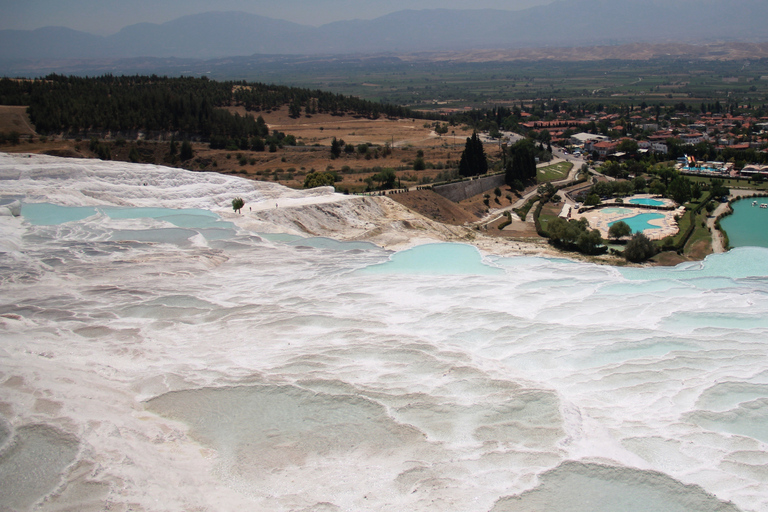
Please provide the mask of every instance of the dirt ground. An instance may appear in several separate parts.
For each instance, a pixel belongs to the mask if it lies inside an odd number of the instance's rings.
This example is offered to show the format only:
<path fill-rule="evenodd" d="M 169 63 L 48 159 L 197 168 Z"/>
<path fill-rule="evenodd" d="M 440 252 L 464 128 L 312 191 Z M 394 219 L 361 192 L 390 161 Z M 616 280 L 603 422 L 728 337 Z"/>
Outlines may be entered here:
<path fill-rule="evenodd" d="M 451 127 L 446 135 L 438 136 L 434 131 L 433 122 L 411 119 L 390 120 L 384 117 L 374 120 L 349 115 L 339 116 L 324 114 L 292 119 L 285 107 L 271 112 L 253 112 L 255 116 L 262 116 L 271 129 L 295 136 L 300 145 L 280 147 L 274 152 L 256 152 L 248 150 L 212 150 L 204 143 L 193 143 L 195 158 L 186 162 L 179 162 L 170 156 L 170 141 L 126 141 L 116 137 L 108 141 L 113 160 L 127 160 L 131 147 L 135 145 L 140 155 L 140 162 L 182 167 L 192 170 L 212 171 L 266 181 L 276 181 L 289 187 L 302 188 L 307 173 L 314 171 L 337 171 L 343 180 L 336 183 L 337 189 L 355 192 L 366 190 L 365 180 L 385 168 L 394 168 L 402 186 L 411 186 L 434 179 L 438 174 L 448 169 L 457 167 L 466 139 L 472 133 L 469 129 L 457 126 Z M 65 140 L 57 136 L 38 137 L 32 129 L 24 107 L 0 107 L 0 132 L 17 131 L 23 136 L 19 145 L 2 145 L 0 151 L 42 153 L 58 156 L 92 158 L 96 156 L 89 148 L 89 140 Z M 340 157 L 332 158 L 330 147 L 333 137 L 355 146 L 355 151 L 351 153 L 342 152 Z M 413 164 L 420 151 L 428 169 L 414 172 Z M 488 145 L 486 152 L 492 158 L 498 158 L 499 148 Z M 361 152 L 356 148 L 362 144 L 369 144 L 368 152 Z M 232 108 L 243 116 L 245 108 Z M 32 143 L 24 135 L 32 136 Z M 387 143 L 392 150 L 384 150 Z"/>
<path fill-rule="evenodd" d="M 477 221 L 478 217 L 458 204 L 451 201 L 430 190 L 421 190 L 400 194 L 394 194 L 389 197 L 410 209 L 415 211 L 429 218 L 446 224 L 457 225 L 461 225 Z"/>
<path fill-rule="evenodd" d="M 22 106 L 10 106 L 0 105 L 0 132 L 8 134 L 15 131 L 22 137 L 26 136 L 37 135 L 33 128 L 26 113 L 26 107 Z"/>

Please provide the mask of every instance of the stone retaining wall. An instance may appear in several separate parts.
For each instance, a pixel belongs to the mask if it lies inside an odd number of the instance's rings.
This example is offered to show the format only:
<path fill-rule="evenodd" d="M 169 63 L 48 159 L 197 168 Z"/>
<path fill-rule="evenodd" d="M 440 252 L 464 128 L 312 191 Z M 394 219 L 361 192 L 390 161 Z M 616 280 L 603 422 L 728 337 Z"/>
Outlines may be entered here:
<path fill-rule="evenodd" d="M 457 202 L 496 188 L 501 187 L 505 184 L 504 174 L 477 178 L 470 180 L 442 185 L 433 186 L 434 191 L 444 197 L 454 202 Z"/>

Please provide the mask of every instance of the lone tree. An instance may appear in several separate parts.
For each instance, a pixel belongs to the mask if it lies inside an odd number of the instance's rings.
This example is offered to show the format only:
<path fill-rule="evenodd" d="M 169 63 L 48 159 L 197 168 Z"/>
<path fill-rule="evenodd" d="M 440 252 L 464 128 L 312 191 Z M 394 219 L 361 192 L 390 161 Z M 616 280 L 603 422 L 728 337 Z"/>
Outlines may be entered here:
<path fill-rule="evenodd" d="M 381 189 L 389 189 L 394 188 L 397 178 L 395 171 L 391 168 L 384 168 L 378 173 L 373 176 L 372 179 L 378 182 Z"/>
<path fill-rule="evenodd" d="M 673 200 L 679 204 L 684 204 L 692 199 L 692 186 L 691 182 L 687 177 L 677 176 L 672 180 L 667 188 L 667 193 Z"/>
<path fill-rule="evenodd" d="M 320 172 L 312 171 L 306 175 L 304 183 L 304 188 L 313 188 L 325 186 L 333 186 L 336 180 L 334 174 L 329 172 Z"/>
<path fill-rule="evenodd" d="M 632 231 L 630 227 L 626 222 L 622 221 L 618 221 L 610 226 L 608 234 L 609 238 L 616 240 L 623 237 L 631 235 Z"/>
<path fill-rule="evenodd" d="M 233 209 L 236 213 L 240 213 L 240 211 L 243 207 L 245 203 L 243 199 L 239 197 L 236 198 L 232 200 L 232 205 Z"/>
<path fill-rule="evenodd" d="M 341 154 L 342 150 L 344 146 L 344 140 L 337 140 L 336 137 L 333 137 L 331 145 L 331 156 L 333 159 L 338 158 Z"/>
<path fill-rule="evenodd" d="M 461 156 L 459 164 L 459 174 L 466 177 L 470 176 L 474 176 L 487 173 L 488 165 L 482 142 L 479 139 L 477 132 L 473 132 L 472 136 L 466 140 L 465 148 Z"/>
<path fill-rule="evenodd" d="M 655 255 L 657 251 L 656 247 L 651 240 L 646 237 L 642 232 L 637 232 L 627 244 L 624 250 L 624 256 L 628 261 L 637 263 L 642 262 Z"/>
<path fill-rule="evenodd" d="M 191 144 L 187 139 L 182 142 L 180 153 L 180 161 L 187 161 L 193 158 L 194 154 Z"/>

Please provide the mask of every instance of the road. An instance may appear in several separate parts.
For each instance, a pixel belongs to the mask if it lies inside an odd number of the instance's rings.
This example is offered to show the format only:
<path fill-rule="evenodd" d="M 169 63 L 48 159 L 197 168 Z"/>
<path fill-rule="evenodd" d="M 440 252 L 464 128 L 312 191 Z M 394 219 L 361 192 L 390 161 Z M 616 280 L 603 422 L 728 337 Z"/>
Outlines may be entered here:
<path fill-rule="evenodd" d="M 572 155 L 563 152 L 557 148 L 553 148 L 553 161 L 537 164 L 538 168 L 566 161 L 574 164 L 566 178 L 551 182 L 555 186 L 562 185 L 574 179 L 583 165 L 587 162 L 581 158 L 577 158 Z M 474 225 L 485 225 L 496 221 L 507 212 L 522 207 L 532 197 L 537 194 L 537 188 L 534 188 L 520 197 L 520 199 L 511 205 L 497 209 L 493 209 L 481 219 L 472 224 Z"/>

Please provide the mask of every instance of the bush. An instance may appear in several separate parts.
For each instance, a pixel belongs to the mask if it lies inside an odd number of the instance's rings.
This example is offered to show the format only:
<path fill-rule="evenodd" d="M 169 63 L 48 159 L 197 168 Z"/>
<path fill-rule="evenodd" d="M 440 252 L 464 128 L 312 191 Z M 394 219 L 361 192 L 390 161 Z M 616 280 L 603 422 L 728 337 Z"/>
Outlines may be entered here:
<path fill-rule="evenodd" d="M 588 222 L 584 219 L 567 221 L 558 217 L 549 222 L 548 229 L 548 235 L 553 244 L 560 247 L 568 249 L 574 249 L 585 254 L 598 254 L 605 251 L 602 238 L 598 230 L 590 230 Z"/>
<path fill-rule="evenodd" d="M 635 234 L 627 244 L 624 250 L 624 256 L 628 261 L 637 263 L 645 261 L 656 254 L 656 246 L 641 232 Z"/>
<path fill-rule="evenodd" d="M 313 171 L 308 174 L 305 178 L 304 185 L 303 183 L 304 188 L 312 188 L 324 186 L 331 186 L 336 182 L 335 177 L 332 173 L 324 172 L 319 173 Z"/>
<path fill-rule="evenodd" d="M 600 197 L 595 194 L 591 194 L 589 195 L 588 195 L 584 202 L 585 207 L 586 206 L 592 206 L 599 205 L 601 202 Z"/>
<path fill-rule="evenodd" d="M 616 239 L 621 238 L 625 236 L 629 236 L 632 232 L 631 228 L 626 222 L 622 221 L 618 221 L 610 226 L 608 234 L 609 238 Z"/>

